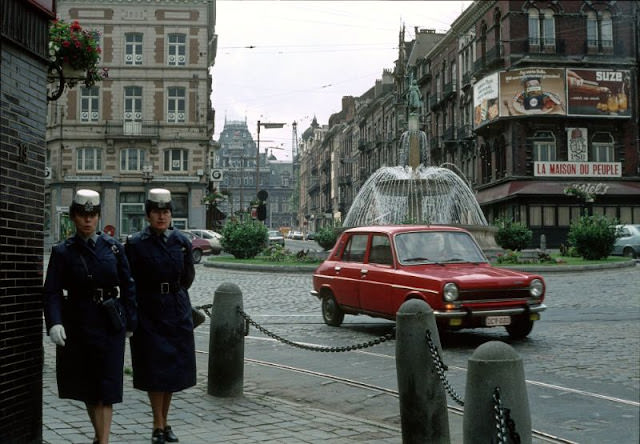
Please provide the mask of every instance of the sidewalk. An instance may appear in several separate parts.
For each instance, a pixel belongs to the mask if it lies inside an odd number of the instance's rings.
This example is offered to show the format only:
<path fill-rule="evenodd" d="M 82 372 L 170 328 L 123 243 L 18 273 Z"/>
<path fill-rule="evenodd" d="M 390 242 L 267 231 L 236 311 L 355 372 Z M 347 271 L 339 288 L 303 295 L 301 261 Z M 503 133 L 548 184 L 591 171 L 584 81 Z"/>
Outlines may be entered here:
<path fill-rule="evenodd" d="M 171 425 L 183 444 L 200 443 L 315 443 L 326 442 L 347 444 L 351 442 L 402 443 L 401 428 L 335 413 L 252 392 L 251 388 L 260 385 L 260 372 L 244 372 L 244 395 L 236 398 L 217 398 L 207 394 L 207 377 L 208 357 L 200 352 L 197 356 L 198 363 L 198 384 L 194 387 L 174 395 L 170 416 Z M 49 444 L 91 443 L 93 431 L 82 402 L 58 399 L 55 378 L 55 347 L 46 336 L 44 342 L 45 359 L 43 377 L 43 442 Z M 110 444 L 150 443 L 152 419 L 146 393 L 133 389 L 130 376 L 125 375 L 124 402 L 115 405 Z M 450 413 L 451 443 L 462 443 L 462 417 Z M 309 390 L 322 390 L 322 384 L 309 386 Z M 304 377 L 288 372 L 286 378 Z M 130 359 L 127 352 L 125 366 L 130 368 Z"/>

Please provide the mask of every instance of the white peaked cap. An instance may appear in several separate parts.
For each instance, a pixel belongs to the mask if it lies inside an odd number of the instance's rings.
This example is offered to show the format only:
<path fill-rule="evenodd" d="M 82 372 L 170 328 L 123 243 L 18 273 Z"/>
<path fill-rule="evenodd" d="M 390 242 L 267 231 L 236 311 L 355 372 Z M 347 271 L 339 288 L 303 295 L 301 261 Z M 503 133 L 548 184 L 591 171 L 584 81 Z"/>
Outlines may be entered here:
<path fill-rule="evenodd" d="M 158 204 L 160 208 L 162 204 L 167 204 L 171 202 L 171 194 L 169 190 L 160 188 L 154 188 L 149 191 L 148 200 L 153 203 Z"/>
<path fill-rule="evenodd" d="M 96 191 L 85 189 L 81 189 L 76 191 L 73 202 L 81 206 L 100 206 L 100 195 Z"/>

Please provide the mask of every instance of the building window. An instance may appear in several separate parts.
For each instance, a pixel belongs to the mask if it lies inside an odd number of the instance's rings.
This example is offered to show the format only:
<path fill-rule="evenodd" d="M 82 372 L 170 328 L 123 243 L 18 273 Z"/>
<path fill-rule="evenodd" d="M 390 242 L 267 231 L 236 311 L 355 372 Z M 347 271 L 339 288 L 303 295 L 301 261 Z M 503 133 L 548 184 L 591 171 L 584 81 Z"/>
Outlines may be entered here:
<path fill-rule="evenodd" d="M 549 131 L 540 131 L 535 134 L 533 144 L 533 151 L 534 161 L 556 161 L 556 142 L 554 134 Z"/>
<path fill-rule="evenodd" d="M 603 11 L 599 13 L 594 11 L 587 11 L 587 46 L 589 50 L 596 51 L 603 49 L 612 49 L 613 45 L 613 29 L 610 11 Z"/>
<path fill-rule="evenodd" d="M 595 133 L 592 139 L 590 160 L 594 162 L 615 162 L 614 141 L 610 133 L 598 132 L 600 133 Z"/>
<path fill-rule="evenodd" d="M 185 34 L 169 34 L 168 39 L 168 66 L 184 66 L 186 63 L 186 38 Z"/>
<path fill-rule="evenodd" d="M 142 120 L 142 87 L 133 86 L 129 86 L 124 88 L 124 120 L 129 121 L 138 121 Z"/>
<path fill-rule="evenodd" d="M 167 104 L 167 121 L 171 123 L 185 122 L 185 87 L 168 87 Z"/>
<path fill-rule="evenodd" d="M 188 151 L 183 149 L 171 149 L 164 152 L 164 170 L 168 172 L 186 172 L 188 169 Z"/>
<path fill-rule="evenodd" d="M 542 49 L 550 51 L 555 51 L 556 44 L 555 37 L 555 23 L 553 11 L 546 9 L 541 11 L 535 8 L 530 8 L 528 11 L 528 22 L 529 44 L 531 49 L 538 50 Z"/>
<path fill-rule="evenodd" d="M 99 88 L 95 86 L 90 87 L 80 87 L 80 99 L 81 103 L 80 118 L 81 122 L 97 122 L 99 119 Z"/>
<path fill-rule="evenodd" d="M 86 148 L 79 148 L 77 151 L 77 171 L 87 172 L 90 171 L 101 171 L 101 149 L 93 147 L 88 147 Z"/>
<path fill-rule="evenodd" d="M 120 155 L 120 167 L 121 171 L 141 171 L 144 163 L 145 157 L 145 151 L 141 149 L 131 148 L 121 150 Z"/>
<path fill-rule="evenodd" d="M 125 59 L 124 61 L 126 65 L 141 65 L 143 60 L 143 35 L 140 33 L 126 33 L 125 36 Z"/>

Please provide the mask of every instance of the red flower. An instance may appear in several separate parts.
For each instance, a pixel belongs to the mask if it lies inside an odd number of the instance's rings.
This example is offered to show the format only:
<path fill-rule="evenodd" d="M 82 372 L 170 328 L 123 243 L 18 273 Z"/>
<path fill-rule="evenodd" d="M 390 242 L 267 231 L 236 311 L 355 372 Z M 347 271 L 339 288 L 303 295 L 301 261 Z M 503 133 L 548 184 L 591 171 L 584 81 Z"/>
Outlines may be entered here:
<path fill-rule="evenodd" d="M 70 29 L 73 31 L 80 31 L 82 28 L 78 21 L 76 20 L 75 22 L 74 20 L 70 26 Z"/>

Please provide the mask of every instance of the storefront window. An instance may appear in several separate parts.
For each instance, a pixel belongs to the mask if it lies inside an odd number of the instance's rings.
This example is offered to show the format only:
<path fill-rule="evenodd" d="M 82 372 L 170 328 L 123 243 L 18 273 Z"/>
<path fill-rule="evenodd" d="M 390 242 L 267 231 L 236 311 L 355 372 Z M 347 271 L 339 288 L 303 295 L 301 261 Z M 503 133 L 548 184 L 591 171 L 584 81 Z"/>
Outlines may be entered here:
<path fill-rule="evenodd" d="M 570 216 L 570 211 L 569 207 L 558 207 L 558 226 L 569 226 L 571 221 Z"/>
<path fill-rule="evenodd" d="M 542 208 L 539 206 L 533 206 L 529 207 L 529 225 L 532 226 L 541 226 L 542 224 Z"/>
<path fill-rule="evenodd" d="M 543 210 L 543 225 L 546 226 L 555 226 L 555 207 L 544 207 Z"/>

